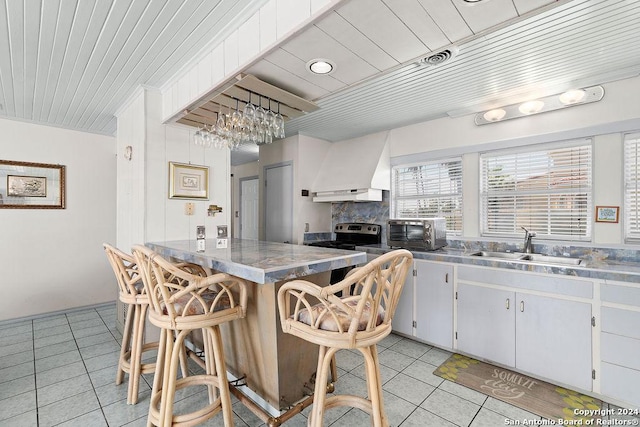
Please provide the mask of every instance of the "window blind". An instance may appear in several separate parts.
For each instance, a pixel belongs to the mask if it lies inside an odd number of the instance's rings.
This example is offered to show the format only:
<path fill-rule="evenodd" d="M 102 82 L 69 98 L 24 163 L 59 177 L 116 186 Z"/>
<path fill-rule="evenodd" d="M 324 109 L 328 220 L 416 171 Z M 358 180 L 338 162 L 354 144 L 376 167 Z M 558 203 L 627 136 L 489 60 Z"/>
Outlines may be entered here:
<path fill-rule="evenodd" d="M 413 165 L 395 166 L 392 171 L 392 218 L 406 218 L 445 217 L 447 226 L 447 234 L 452 235 L 460 235 L 462 230 L 462 158 L 456 158 Z"/>
<path fill-rule="evenodd" d="M 529 146 L 523 149 L 498 152 L 481 153 L 481 232 L 483 236 L 519 236 L 523 234 L 521 226 L 537 233 L 538 238 L 575 240 L 589 240 L 591 235 L 592 210 L 591 206 L 592 182 L 592 146 L 590 140 L 579 140 L 560 145 L 556 144 Z"/>
<path fill-rule="evenodd" d="M 640 134 L 630 134 L 625 135 L 624 146 L 624 176 L 625 182 L 624 211 L 625 241 L 630 242 L 640 242 L 640 178 L 639 174 L 640 146 Z"/>

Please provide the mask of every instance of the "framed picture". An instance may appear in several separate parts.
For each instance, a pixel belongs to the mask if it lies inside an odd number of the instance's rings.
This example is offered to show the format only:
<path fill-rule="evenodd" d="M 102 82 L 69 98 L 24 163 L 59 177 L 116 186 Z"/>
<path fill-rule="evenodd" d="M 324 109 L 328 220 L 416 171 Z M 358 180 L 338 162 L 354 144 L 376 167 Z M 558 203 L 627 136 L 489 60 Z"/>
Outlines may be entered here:
<path fill-rule="evenodd" d="M 172 162 L 169 162 L 169 198 L 174 199 L 201 199 L 208 200 L 209 196 L 209 179 L 208 175 L 209 169 L 207 166 L 202 166 Z"/>
<path fill-rule="evenodd" d="M 619 219 L 619 206 L 596 206 L 596 222 L 618 223 Z"/>
<path fill-rule="evenodd" d="M 46 177 L 23 176 L 17 175 L 7 175 L 7 195 L 15 197 L 46 197 Z"/>
<path fill-rule="evenodd" d="M 0 209 L 65 209 L 65 166 L 39 163 L 0 160 Z"/>

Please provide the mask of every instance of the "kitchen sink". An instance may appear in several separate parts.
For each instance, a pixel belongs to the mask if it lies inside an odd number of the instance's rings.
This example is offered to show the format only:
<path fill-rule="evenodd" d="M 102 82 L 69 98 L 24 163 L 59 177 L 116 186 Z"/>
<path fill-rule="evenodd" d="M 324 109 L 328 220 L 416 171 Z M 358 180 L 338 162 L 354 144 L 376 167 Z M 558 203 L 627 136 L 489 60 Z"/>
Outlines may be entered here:
<path fill-rule="evenodd" d="M 574 258 L 558 256 L 551 256 L 540 254 L 525 254 L 520 260 L 526 260 L 536 262 L 552 264 L 573 265 L 581 265 L 582 260 L 578 258 Z"/>
<path fill-rule="evenodd" d="M 481 251 L 470 254 L 474 256 L 493 258 L 510 259 L 517 260 L 528 254 L 513 252 L 499 252 Z"/>
<path fill-rule="evenodd" d="M 559 256 L 555 256 L 540 254 L 531 254 L 519 252 L 502 252 L 481 251 L 470 254 L 472 256 L 510 260 L 527 261 L 547 264 L 579 266 L 583 261 L 578 258 L 574 258 Z"/>

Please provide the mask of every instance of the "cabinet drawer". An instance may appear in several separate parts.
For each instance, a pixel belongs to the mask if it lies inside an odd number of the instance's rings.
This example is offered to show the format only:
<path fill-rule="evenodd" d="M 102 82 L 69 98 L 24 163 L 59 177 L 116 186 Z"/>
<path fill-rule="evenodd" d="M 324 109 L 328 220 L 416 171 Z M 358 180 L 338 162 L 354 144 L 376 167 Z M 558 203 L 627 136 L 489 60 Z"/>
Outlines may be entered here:
<path fill-rule="evenodd" d="M 486 283 L 505 286 L 512 288 L 527 290 L 533 290 L 563 295 L 587 298 L 592 298 L 593 292 L 593 286 L 592 282 L 567 278 L 566 276 L 560 275 L 551 275 L 545 276 L 530 274 L 518 271 L 510 270 L 496 270 L 484 268 L 465 266 L 460 266 L 458 269 L 458 280 Z"/>
<path fill-rule="evenodd" d="M 614 334 L 637 339 L 640 339 L 640 312 L 638 312 L 608 307 L 602 307 L 601 311 L 602 315 L 602 332 L 608 332 Z"/>
<path fill-rule="evenodd" d="M 601 297 L 602 301 L 636 306 L 640 307 L 640 287 L 631 287 L 607 284 L 601 285 Z"/>
<path fill-rule="evenodd" d="M 610 396 L 628 404 L 632 407 L 640 407 L 640 387 L 637 386 L 640 384 L 640 371 L 635 370 L 603 362 L 601 366 L 602 371 L 601 384 L 601 392 L 603 395 Z"/>
<path fill-rule="evenodd" d="M 602 333 L 601 350 L 601 359 L 606 362 L 634 369 L 640 371 L 640 347 L 640 340 L 608 333 Z"/>

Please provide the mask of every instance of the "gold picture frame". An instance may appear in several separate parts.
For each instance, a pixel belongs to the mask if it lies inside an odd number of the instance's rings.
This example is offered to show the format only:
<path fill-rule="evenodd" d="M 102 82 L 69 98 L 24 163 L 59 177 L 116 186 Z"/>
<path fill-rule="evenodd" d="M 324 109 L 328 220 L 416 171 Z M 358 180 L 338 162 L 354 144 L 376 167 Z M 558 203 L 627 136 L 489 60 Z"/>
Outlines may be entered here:
<path fill-rule="evenodd" d="M 209 200 L 209 168 L 206 166 L 187 164 L 174 162 L 169 162 L 169 199 L 192 199 Z"/>
<path fill-rule="evenodd" d="M 619 223 L 619 206 L 596 206 L 596 222 Z"/>
<path fill-rule="evenodd" d="M 0 209 L 65 209 L 65 201 L 66 169 L 65 165 L 60 165 L 4 160 L 0 160 Z"/>

